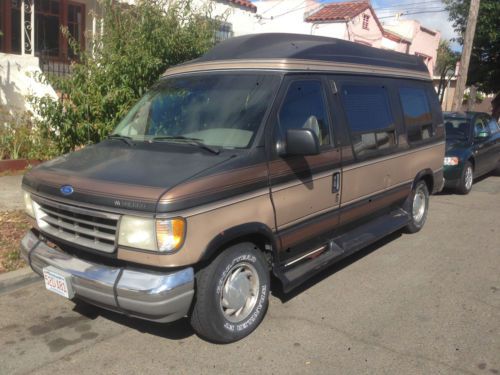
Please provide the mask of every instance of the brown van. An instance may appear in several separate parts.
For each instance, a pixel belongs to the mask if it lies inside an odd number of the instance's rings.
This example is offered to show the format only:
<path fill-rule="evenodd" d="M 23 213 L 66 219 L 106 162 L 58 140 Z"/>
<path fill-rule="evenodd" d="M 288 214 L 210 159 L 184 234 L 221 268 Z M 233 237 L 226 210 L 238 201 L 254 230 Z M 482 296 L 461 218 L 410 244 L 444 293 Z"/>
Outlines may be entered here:
<path fill-rule="evenodd" d="M 324 37 L 283 34 L 263 34 L 233 38 L 220 44 L 199 59 L 169 69 L 154 87 L 135 105 L 107 140 L 37 166 L 22 179 L 27 212 L 37 223 L 22 240 L 22 255 L 36 273 L 44 276 L 46 288 L 62 296 L 147 320 L 168 322 L 188 316 L 195 331 L 213 342 L 231 342 L 245 337 L 259 325 L 267 310 L 271 275 L 280 280 L 285 293 L 332 264 L 395 231 L 419 232 L 426 220 L 430 195 L 443 187 L 444 131 L 442 113 L 426 67 L 420 58 Z"/>

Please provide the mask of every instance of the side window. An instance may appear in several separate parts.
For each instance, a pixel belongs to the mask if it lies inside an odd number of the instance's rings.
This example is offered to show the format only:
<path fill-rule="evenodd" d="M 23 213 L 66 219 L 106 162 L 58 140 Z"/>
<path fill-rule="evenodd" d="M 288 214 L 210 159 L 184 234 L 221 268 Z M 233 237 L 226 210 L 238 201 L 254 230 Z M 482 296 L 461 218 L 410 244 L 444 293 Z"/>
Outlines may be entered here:
<path fill-rule="evenodd" d="M 330 145 L 330 134 L 322 83 L 315 80 L 302 80 L 293 82 L 288 89 L 286 96 L 279 111 L 278 118 L 279 130 L 281 134 L 281 139 L 285 138 L 286 131 L 289 129 L 308 128 L 315 132 L 318 137 L 321 146 Z"/>
<path fill-rule="evenodd" d="M 480 133 L 485 133 L 485 132 L 489 134 L 489 129 L 487 125 L 485 123 L 483 118 L 479 117 L 475 120 L 474 125 L 474 137 L 478 137 Z"/>
<path fill-rule="evenodd" d="M 405 87 L 399 89 L 400 98 L 403 110 L 405 124 L 407 129 L 408 141 L 410 143 L 416 142 L 428 139 L 433 136 L 432 117 L 428 100 L 425 90 L 418 88 L 409 88 Z"/>
<path fill-rule="evenodd" d="M 489 129 L 492 135 L 493 134 L 500 132 L 500 128 L 496 120 L 491 118 L 488 124 Z"/>
<path fill-rule="evenodd" d="M 358 157 L 369 155 L 381 150 L 393 147 L 396 143 L 396 137 L 393 117 L 391 111 L 386 87 L 374 85 L 370 86 L 366 85 L 361 85 L 347 84 L 342 87 L 341 93 L 342 99 L 351 133 L 354 150 Z"/>

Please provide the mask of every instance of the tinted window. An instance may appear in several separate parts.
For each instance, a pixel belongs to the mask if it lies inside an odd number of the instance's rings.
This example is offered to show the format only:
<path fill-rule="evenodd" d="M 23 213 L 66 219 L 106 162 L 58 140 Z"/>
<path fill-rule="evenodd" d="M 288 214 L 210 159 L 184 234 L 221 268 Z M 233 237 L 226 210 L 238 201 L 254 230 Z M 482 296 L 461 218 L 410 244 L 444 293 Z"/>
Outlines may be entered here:
<path fill-rule="evenodd" d="M 321 82 L 312 80 L 308 81 L 296 81 L 291 84 L 288 90 L 278 115 L 279 125 L 282 139 L 284 139 L 287 130 L 291 129 L 308 128 L 314 131 L 317 135 L 321 145 L 326 145 L 330 143 L 330 134 Z"/>
<path fill-rule="evenodd" d="M 386 89 L 381 86 L 369 86 L 348 85 L 343 86 L 342 93 L 344 104 L 350 128 L 354 132 L 365 132 L 386 129 L 394 126 L 392 115 L 390 109 L 388 95 Z"/>
<path fill-rule="evenodd" d="M 465 118 L 449 117 L 445 117 L 446 139 L 457 139 L 466 140 L 469 138 L 470 130 L 470 121 Z"/>
<path fill-rule="evenodd" d="M 344 85 L 342 89 L 342 97 L 350 129 L 354 151 L 358 157 L 363 156 L 371 155 L 379 150 L 390 148 L 396 144 L 396 137 L 393 118 L 390 107 L 388 95 L 386 88 L 382 86 L 352 85 Z"/>
<path fill-rule="evenodd" d="M 131 137 L 135 140 L 149 141 L 156 137 L 163 137 L 163 142 L 180 142 L 179 137 L 196 138 L 209 145 L 231 148 L 244 148 L 249 147 L 262 121 L 279 81 L 277 77 L 268 75 L 246 74 L 208 74 L 204 76 L 189 76 L 162 80 L 137 103 L 115 129 L 114 133 Z"/>
<path fill-rule="evenodd" d="M 399 92 L 403 111 L 405 124 L 407 128 L 408 138 L 408 142 L 415 142 L 427 139 L 433 136 L 431 111 L 427 96 L 424 89 L 416 88 L 400 88 Z"/>

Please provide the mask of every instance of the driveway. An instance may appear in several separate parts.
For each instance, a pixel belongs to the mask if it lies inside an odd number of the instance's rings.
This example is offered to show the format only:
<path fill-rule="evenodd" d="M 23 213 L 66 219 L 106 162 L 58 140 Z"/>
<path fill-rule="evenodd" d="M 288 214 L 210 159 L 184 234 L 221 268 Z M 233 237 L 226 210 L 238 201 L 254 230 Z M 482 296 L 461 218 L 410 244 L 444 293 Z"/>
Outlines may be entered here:
<path fill-rule="evenodd" d="M 17 209 L 23 209 L 24 205 L 23 200 L 21 185 L 23 175 L 10 175 L 8 176 L 0 176 L 0 211 L 3 211 Z"/>
<path fill-rule="evenodd" d="M 275 285 L 267 317 L 254 334 L 240 342 L 229 345 L 216 345 L 205 342 L 193 334 L 186 320 L 167 325 L 144 322 L 83 305 L 78 306 L 45 290 L 40 283 L 0 296 L 0 373 L 72 374 L 128 374 L 141 373 L 182 374 L 193 373 L 222 374 L 226 373 L 255 374 L 500 374 L 500 177 L 489 176 L 476 184 L 469 196 L 441 195 L 432 197 L 429 217 L 425 228 L 416 235 L 395 234 L 319 276 L 292 295 L 283 297 Z"/>

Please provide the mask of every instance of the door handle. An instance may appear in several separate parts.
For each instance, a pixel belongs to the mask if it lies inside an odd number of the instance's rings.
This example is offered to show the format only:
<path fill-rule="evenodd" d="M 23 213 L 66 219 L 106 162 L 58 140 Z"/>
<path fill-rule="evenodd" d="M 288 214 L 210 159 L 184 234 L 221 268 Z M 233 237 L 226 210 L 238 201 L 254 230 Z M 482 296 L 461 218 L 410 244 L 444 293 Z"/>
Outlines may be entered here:
<path fill-rule="evenodd" d="M 340 172 L 336 172 L 333 174 L 332 181 L 332 192 L 335 193 L 339 193 L 340 191 Z"/>

